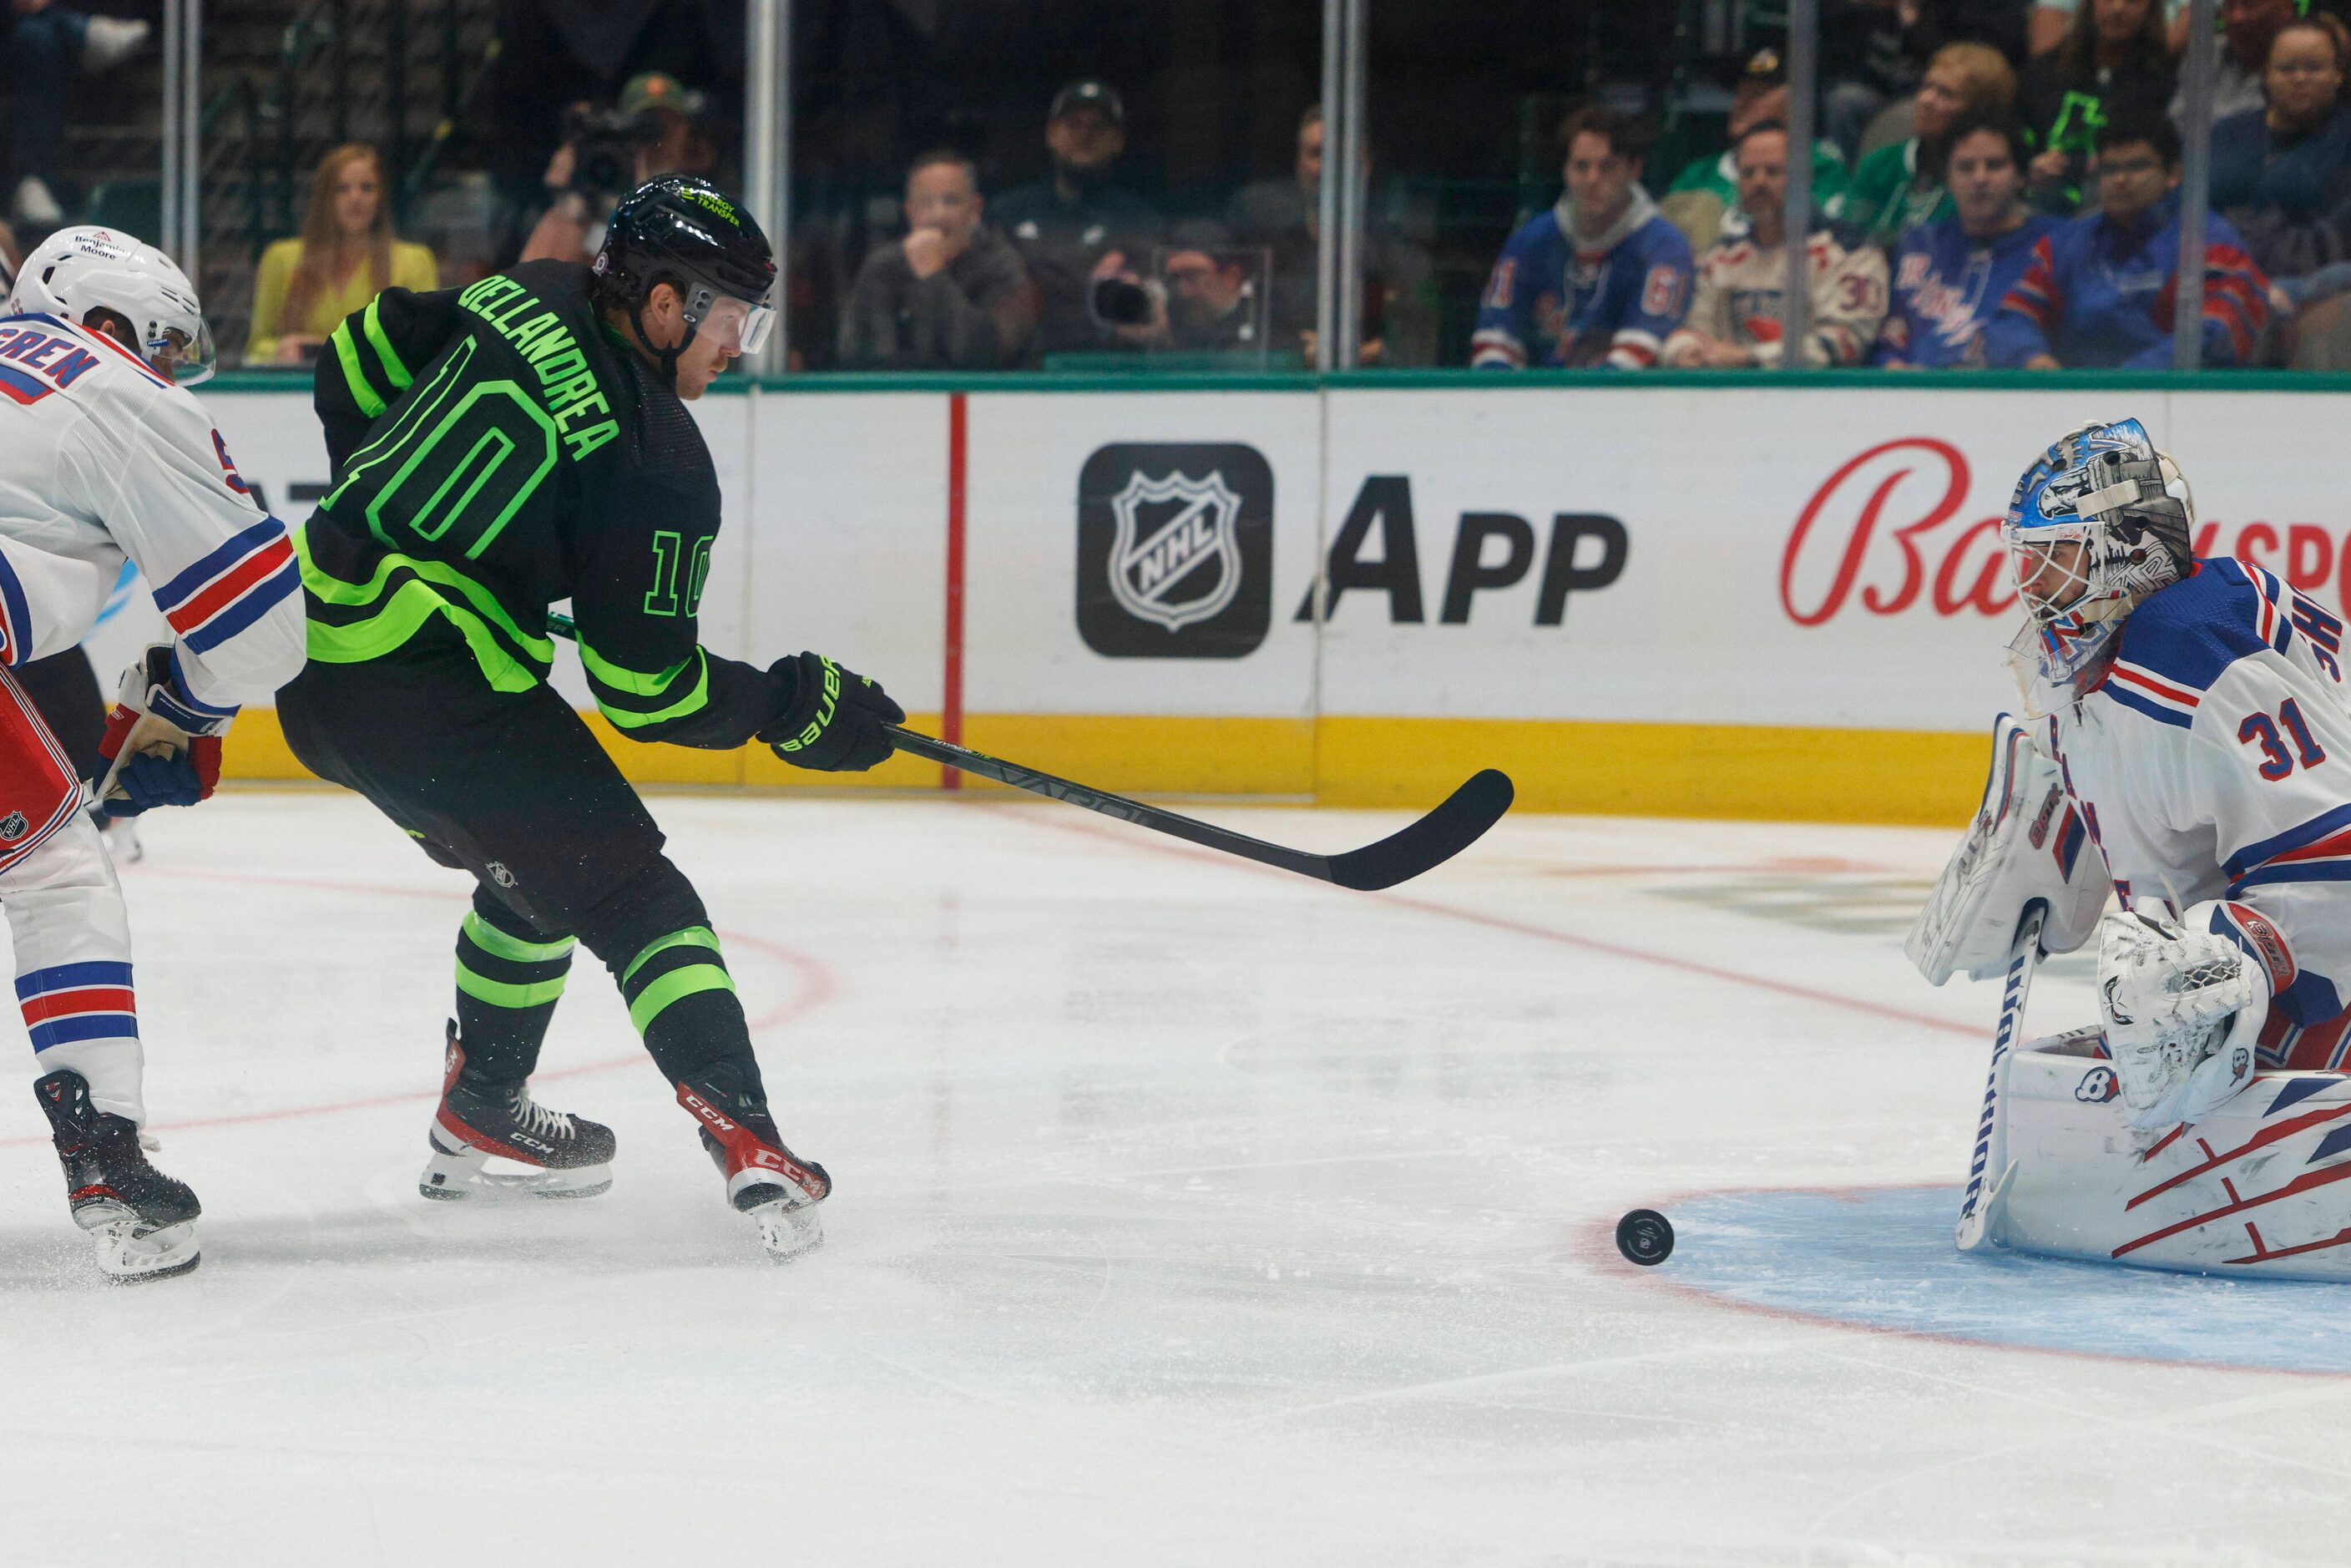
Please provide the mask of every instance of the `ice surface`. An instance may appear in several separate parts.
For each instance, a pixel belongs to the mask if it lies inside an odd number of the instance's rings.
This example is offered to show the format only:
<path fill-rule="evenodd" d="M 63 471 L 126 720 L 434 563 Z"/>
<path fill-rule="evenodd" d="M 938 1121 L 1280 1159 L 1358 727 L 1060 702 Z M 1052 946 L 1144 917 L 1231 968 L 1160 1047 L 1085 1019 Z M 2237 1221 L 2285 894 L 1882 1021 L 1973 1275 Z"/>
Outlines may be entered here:
<path fill-rule="evenodd" d="M 824 1252 L 783 1270 L 766 1264 L 585 954 L 550 1040 L 540 1094 L 617 1127 L 616 1186 L 595 1200 L 478 1211 L 416 1197 L 463 888 L 348 796 L 242 793 L 149 822 L 147 861 L 128 869 L 161 1163 L 203 1194 L 207 1261 L 191 1279 L 131 1291 L 94 1283 L 28 1092 L 0 1101 L 0 1563 L 808 1563 L 1090 1564 L 2343 1563 L 2351 1380 L 2297 1373 L 2126 1362 L 1893 1334 L 1820 1320 L 1837 1291 L 1741 1304 L 1725 1189 L 1905 1187 L 1957 1181 L 1971 1136 L 1996 999 L 1990 986 L 1928 989 L 1903 963 L 1898 936 L 1949 839 L 1906 831 L 1514 818 L 1456 864 L 1390 895 L 1356 895 L 1224 860 L 1059 807 L 975 800 L 664 797 L 655 806 L 725 938 L 789 1137 L 836 1176 Z M 1881 1259 L 1854 1225 L 1816 1261 L 1800 1231 L 1771 1242 L 1782 1282 L 1858 1269 L 1886 1295 L 1950 1264 L 1944 1207 L 1861 1193 L 1839 1201 L 1891 1227 Z M 2011 1279 L 2018 1312 L 2127 1350 L 2135 1285 L 2059 1267 Z M 1348 848 L 1398 825 L 1382 815 L 1216 810 L 1217 820 L 1307 848 Z M 1654 1273 L 1615 1259 L 1606 1230 L 1635 1205 L 1685 1218 L 1681 1249 Z M 2342 1351 L 2333 1293 L 2301 1287 L 2241 1327 Z M 2034 992 L 2036 1030 L 2089 1017 L 2078 966 L 2054 966 Z M 2146 1354 L 2202 1354 L 2175 1325 L 2147 1333 Z"/>

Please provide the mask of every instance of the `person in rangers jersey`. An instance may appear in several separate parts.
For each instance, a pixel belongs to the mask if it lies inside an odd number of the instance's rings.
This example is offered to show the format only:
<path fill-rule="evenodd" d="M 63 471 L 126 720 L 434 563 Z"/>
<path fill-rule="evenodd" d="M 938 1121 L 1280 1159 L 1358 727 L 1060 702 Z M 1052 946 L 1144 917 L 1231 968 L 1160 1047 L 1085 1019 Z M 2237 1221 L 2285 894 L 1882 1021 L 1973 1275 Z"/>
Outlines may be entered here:
<path fill-rule="evenodd" d="M 1472 368 L 1595 367 L 1638 370 L 1656 364 L 1664 338 L 1679 324 L 1689 302 L 1692 260 L 1688 244 L 1636 182 L 1644 150 L 1631 117 L 1601 105 L 1579 110 L 1563 126 L 1565 192 L 1554 208 L 1526 224 L 1503 247 L 1482 298 L 1472 344 Z"/>
<path fill-rule="evenodd" d="M 1953 124 L 1946 182 L 1957 210 L 1949 216 L 1909 228 L 1894 254 L 1892 299 L 1870 361 L 1886 368 L 1981 368 L 1987 363 L 1983 328 L 2029 265 L 2038 242 L 2061 225 L 2061 221 L 2032 211 L 2021 199 L 2027 150 L 2020 127 L 2003 115 L 1970 115 Z"/>
<path fill-rule="evenodd" d="M 1670 366 L 1717 369 L 1782 366 L 1786 350 L 1779 336 L 1786 272 L 1784 207 L 1788 136 L 1784 126 L 1769 123 L 1750 128 L 1736 148 L 1742 204 L 1752 217 L 1750 232 L 1718 241 L 1700 261 L 1696 291 L 1687 319 L 1665 344 L 1664 362 Z M 1823 226 L 1806 237 L 1812 284 L 1811 325 L 1801 350 L 1803 362 L 1815 367 L 1856 364 L 1873 343 L 1887 307 L 1884 256 L 1866 246 L 1848 252 Z"/>
<path fill-rule="evenodd" d="M 2070 221 L 2037 243 L 2031 261 L 1985 332 L 1992 365 L 2039 370 L 2078 367 L 2160 369 L 2172 364 L 2179 234 L 2180 142 L 2176 130 L 2160 115 L 2110 120 L 2099 133 L 2099 211 Z M 2204 364 L 2236 367 L 2251 362 L 2268 319 L 2270 284 L 2233 228 L 2216 214 L 2208 222 L 2201 326 Z"/>
<path fill-rule="evenodd" d="M 2082 427 L 2055 442 L 2020 480 L 2002 528 L 2029 621 L 2012 650 L 2069 793 L 2104 858 L 2122 905 L 2101 921 L 2098 977 L 2105 1041 L 2133 1125 L 2147 1136 L 2206 1115 L 2250 1082 L 2256 1066 L 2343 1071 L 2351 1028 L 2351 712 L 2343 681 L 2343 622 L 2262 568 L 2190 554 L 2197 517 L 2187 478 L 2135 419 Z"/>
<path fill-rule="evenodd" d="M 29 256 L 0 324 L 0 665 L 10 669 L 78 645 L 100 615 L 127 558 L 143 572 L 172 635 L 131 668 L 101 744 L 100 809 L 115 816 L 204 799 L 217 779 L 220 737 L 241 704 L 267 695 L 299 671 L 305 653 L 298 570 L 284 524 L 262 512 L 187 385 L 213 369 L 212 343 L 192 286 L 155 248 L 99 228 L 63 229 Z M 35 1092 L 51 1124 L 75 1221 L 93 1235 L 103 1271 L 131 1281 L 185 1272 L 199 1263 L 195 1195 L 150 1165 L 141 1146 L 143 1062 L 124 902 L 77 770 L 14 678 L 0 668 L 0 899 L 13 940 L 16 993 L 41 1074 Z"/>

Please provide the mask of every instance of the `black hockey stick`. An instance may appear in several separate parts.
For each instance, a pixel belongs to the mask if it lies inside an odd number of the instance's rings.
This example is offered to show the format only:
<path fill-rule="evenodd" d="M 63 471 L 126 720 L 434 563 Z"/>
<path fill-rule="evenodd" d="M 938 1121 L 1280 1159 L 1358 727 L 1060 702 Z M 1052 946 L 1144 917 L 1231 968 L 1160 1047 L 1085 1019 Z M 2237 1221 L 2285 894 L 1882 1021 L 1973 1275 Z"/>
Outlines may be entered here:
<path fill-rule="evenodd" d="M 885 730 L 896 749 L 969 773 L 1139 825 L 1207 848 L 1354 890 L 1376 891 L 1410 880 L 1453 857 L 1482 836 L 1510 808 L 1515 792 L 1508 776 L 1491 768 L 1474 774 L 1437 808 L 1390 837 L 1339 855 L 1320 855 L 1270 843 L 893 726 Z M 568 617 L 549 615 L 549 632 L 568 639 L 576 635 Z"/>
<path fill-rule="evenodd" d="M 1513 787 L 1507 775 L 1490 768 L 1475 774 L 1434 810 L 1385 840 L 1338 855 L 1321 855 L 1273 844 L 896 727 L 887 727 L 888 736 L 899 750 L 1058 800 L 1067 802 L 1217 851 L 1355 890 L 1378 891 L 1414 878 L 1453 857 L 1476 841 L 1507 811 L 1513 799 Z"/>

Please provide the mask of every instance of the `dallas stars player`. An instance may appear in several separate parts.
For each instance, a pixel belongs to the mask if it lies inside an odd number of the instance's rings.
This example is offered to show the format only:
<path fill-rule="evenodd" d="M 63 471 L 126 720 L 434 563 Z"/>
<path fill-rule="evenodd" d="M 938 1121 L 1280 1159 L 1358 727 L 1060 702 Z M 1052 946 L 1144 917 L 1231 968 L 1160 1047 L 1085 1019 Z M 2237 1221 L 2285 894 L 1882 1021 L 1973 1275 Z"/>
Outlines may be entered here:
<path fill-rule="evenodd" d="M 818 1245 L 828 1174 L 789 1151 L 774 1126 L 735 988 L 696 892 L 663 852 L 664 835 L 586 726 L 549 686 L 548 606 L 569 597 L 592 693 L 604 715 L 631 739 L 730 749 L 757 737 L 804 768 L 865 770 L 891 752 L 880 727 L 904 716 L 878 686 L 811 653 L 759 670 L 700 648 L 695 622 L 721 512 L 716 467 L 686 409 L 734 357 L 758 349 L 771 323 L 774 267 L 766 237 L 745 212 L 705 181 L 665 176 L 622 202 L 594 267 L 533 262 L 456 291 L 387 291 L 334 332 L 315 387 L 337 482 L 298 538 L 309 622 L 308 668 L 277 699 L 288 742 L 307 767 L 366 796 L 438 862 L 471 872 L 478 885 L 457 940 L 456 1005 L 423 1189 L 427 1197 L 589 1196 L 608 1187 L 614 1137 L 607 1127 L 537 1105 L 527 1085 L 579 940 L 611 971 L 646 1045 L 726 1178 L 727 1197 L 779 1260 Z M 492 1155 L 533 1167 L 519 1177 L 484 1171 Z"/>

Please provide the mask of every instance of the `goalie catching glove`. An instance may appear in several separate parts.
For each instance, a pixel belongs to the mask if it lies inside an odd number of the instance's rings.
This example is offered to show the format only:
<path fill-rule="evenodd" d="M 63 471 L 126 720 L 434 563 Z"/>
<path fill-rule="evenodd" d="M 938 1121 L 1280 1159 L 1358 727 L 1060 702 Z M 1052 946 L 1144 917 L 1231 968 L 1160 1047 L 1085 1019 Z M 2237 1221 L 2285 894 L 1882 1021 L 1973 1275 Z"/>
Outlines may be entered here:
<path fill-rule="evenodd" d="M 171 644 L 156 644 L 125 672 L 116 705 L 110 714 L 99 748 L 101 771 L 94 791 L 101 811 L 111 817 L 130 817 L 159 806 L 191 806 L 210 796 L 218 783 L 222 737 L 236 710 L 215 708 L 193 699 L 179 678 Z"/>
<path fill-rule="evenodd" d="M 2200 1120 L 2251 1082 L 2255 1063 L 2255 1046 L 2271 998 L 2271 978 L 2263 965 L 2249 961 L 2242 948 L 2210 931 L 2217 901 L 2192 905 L 2177 922 L 2157 905 L 2109 915 L 2101 925 L 2097 989 L 2107 1046 L 2131 1124 L 2143 1132 Z"/>
<path fill-rule="evenodd" d="M 769 672 L 789 692 L 778 717 L 757 737 L 769 744 L 779 758 L 797 767 L 827 771 L 866 771 L 888 758 L 894 748 L 883 727 L 904 722 L 904 711 L 876 684 L 814 653 L 805 652 L 796 657 L 778 661 Z"/>

